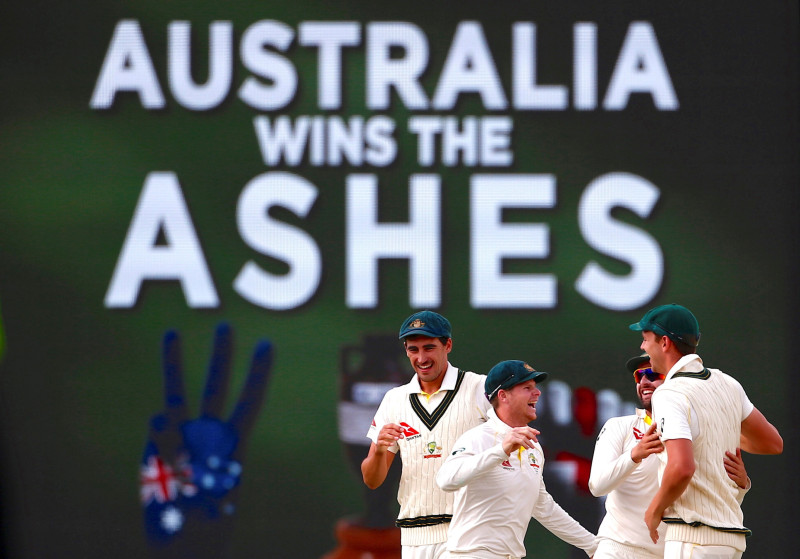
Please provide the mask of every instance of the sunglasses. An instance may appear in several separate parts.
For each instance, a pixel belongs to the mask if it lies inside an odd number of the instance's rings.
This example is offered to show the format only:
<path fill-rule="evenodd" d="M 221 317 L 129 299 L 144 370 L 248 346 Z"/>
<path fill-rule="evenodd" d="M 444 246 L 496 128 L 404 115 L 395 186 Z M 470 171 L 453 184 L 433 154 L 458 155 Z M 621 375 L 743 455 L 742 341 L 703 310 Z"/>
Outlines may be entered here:
<path fill-rule="evenodd" d="M 662 381 L 666 378 L 665 374 L 655 372 L 650 368 L 641 368 L 634 371 L 633 375 L 635 380 L 637 384 L 641 382 L 642 378 L 645 377 L 651 382 Z"/>

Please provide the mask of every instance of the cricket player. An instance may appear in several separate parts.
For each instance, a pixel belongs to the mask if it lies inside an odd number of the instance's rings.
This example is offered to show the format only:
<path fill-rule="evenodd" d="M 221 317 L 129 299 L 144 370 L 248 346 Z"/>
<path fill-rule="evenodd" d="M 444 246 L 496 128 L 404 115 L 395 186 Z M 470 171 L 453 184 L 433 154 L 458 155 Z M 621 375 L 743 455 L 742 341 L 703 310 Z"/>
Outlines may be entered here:
<path fill-rule="evenodd" d="M 719 457 L 738 448 L 754 454 L 780 454 L 783 450 L 783 441 L 778 431 L 750 401 L 740 383 L 720 370 L 706 368 L 696 351 L 701 336 L 696 316 L 683 306 L 671 304 L 653 308 L 629 328 L 642 333 L 641 349 L 648 354 L 653 370 L 666 375 L 665 381 L 652 395 L 652 411 L 657 433 L 665 446 L 665 452 L 658 454 L 660 486 L 645 512 L 645 520 L 653 543 L 659 540 L 658 527 L 662 521 L 667 524 L 664 559 L 738 559 L 746 548 L 745 538 L 749 531 L 744 525 L 741 507 L 737 499 L 739 489 L 729 478 Z"/>
<path fill-rule="evenodd" d="M 652 370 L 649 356 L 643 353 L 628 360 L 625 367 L 633 375 L 640 406 L 633 415 L 611 418 L 605 424 L 598 435 L 592 462 L 589 484 L 590 491 L 597 497 L 608 495 L 605 502 L 606 514 L 598 530 L 599 545 L 593 559 L 659 559 L 664 557 L 664 536 L 667 527 L 663 522 L 658 526 L 659 542 L 652 542 L 643 522 L 645 510 L 658 489 L 658 472 L 659 460 L 656 455 L 665 449 L 655 432 L 655 425 L 652 420 L 651 401 L 653 393 L 664 381 L 665 375 Z M 725 464 L 728 475 L 739 487 L 737 499 L 741 502 L 750 485 L 738 448 L 734 454 L 729 451 L 719 460 Z"/>
<path fill-rule="evenodd" d="M 596 538 L 560 507 L 546 490 L 542 475 L 545 460 L 543 451 L 537 439 L 539 432 L 527 424 L 536 419 L 536 404 L 542 391 L 536 386 L 547 378 L 548 373 L 537 371 L 522 360 L 501 361 L 491 369 L 486 377 L 485 391 L 492 405 L 487 422 L 471 429 L 458 439 L 452 452 L 437 474 L 436 482 L 443 490 L 455 492 L 455 506 L 447 548 L 451 559 L 517 559 L 525 556 L 524 537 L 531 518 L 535 518 L 546 528 L 564 541 L 584 550 L 591 557 L 597 546 Z"/>
<path fill-rule="evenodd" d="M 398 490 L 399 516 L 396 523 L 401 529 L 402 559 L 437 559 L 443 556 L 453 509 L 453 494 L 442 491 L 435 483 L 436 474 L 459 436 L 468 429 L 485 421 L 489 404 L 484 394 L 484 376 L 456 368 L 447 360 L 453 344 L 450 322 L 440 314 L 426 310 L 412 314 L 402 324 L 399 334 L 415 374 L 408 384 L 391 389 L 383 398 L 367 434 L 371 441 L 369 452 L 361 467 L 364 483 L 373 490 L 382 484 L 397 453 L 402 459 L 402 472 Z"/>

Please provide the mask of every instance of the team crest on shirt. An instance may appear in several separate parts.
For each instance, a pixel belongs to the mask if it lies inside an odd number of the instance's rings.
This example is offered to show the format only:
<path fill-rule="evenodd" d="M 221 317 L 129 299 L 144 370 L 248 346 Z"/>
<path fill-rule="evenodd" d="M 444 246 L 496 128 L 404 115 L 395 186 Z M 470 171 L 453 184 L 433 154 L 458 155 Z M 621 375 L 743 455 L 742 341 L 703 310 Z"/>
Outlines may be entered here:
<path fill-rule="evenodd" d="M 529 460 L 530 466 L 534 468 L 538 471 L 540 467 L 540 466 L 537 462 L 536 458 L 533 452 L 529 452 L 528 457 L 529 455 Z"/>
<path fill-rule="evenodd" d="M 426 448 L 427 452 L 424 456 L 424 458 L 439 458 L 443 455 L 441 453 L 442 447 L 437 445 L 436 441 L 432 441 L 428 443 Z"/>

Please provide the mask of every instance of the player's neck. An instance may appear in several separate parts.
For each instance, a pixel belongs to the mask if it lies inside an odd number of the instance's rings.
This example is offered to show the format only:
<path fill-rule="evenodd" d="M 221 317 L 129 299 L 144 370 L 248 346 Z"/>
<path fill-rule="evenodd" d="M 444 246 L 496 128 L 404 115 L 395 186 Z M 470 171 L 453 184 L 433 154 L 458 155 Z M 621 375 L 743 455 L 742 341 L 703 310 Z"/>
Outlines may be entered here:
<path fill-rule="evenodd" d="M 436 380 L 429 382 L 424 382 L 421 380 L 419 380 L 421 389 L 424 393 L 430 396 L 434 394 L 440 390 L 443 380 L 445 373 L 443 372 Z"/>

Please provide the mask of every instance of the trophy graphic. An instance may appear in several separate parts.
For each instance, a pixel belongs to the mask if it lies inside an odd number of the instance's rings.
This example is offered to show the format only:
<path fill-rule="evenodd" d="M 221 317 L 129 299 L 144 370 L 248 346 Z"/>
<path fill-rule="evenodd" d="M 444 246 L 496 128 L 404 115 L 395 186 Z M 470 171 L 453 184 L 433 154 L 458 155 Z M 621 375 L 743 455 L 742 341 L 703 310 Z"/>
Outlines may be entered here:
<path fill-rule="evenodd" d="M 361 463 L 368 453 L 370 442 L 366 434 L 381 401 L 386 392 L 392 388 L 407 382 L 413 374 L 402 345 L 395 333 L 366 333 L 359 345 L 343 346 L 340 353 L 340 391 L 337 409 L 339 437 L 343 445 L 348 462 L 360 481 L 361 477 Z M 339 547 L 326 555 L 322 559 L 361 559 L 366 556 L 375 559 L 397 559 L 401 558 L 400 531 L 394 524 L 397 514 L 397 492 L 401 471 L 400 461 L 395 459 L 383 484 L 372 491 L 362 484 L 365 509 L 362 515 L 343 518 L 337 522 L 335 531 Z"/>

